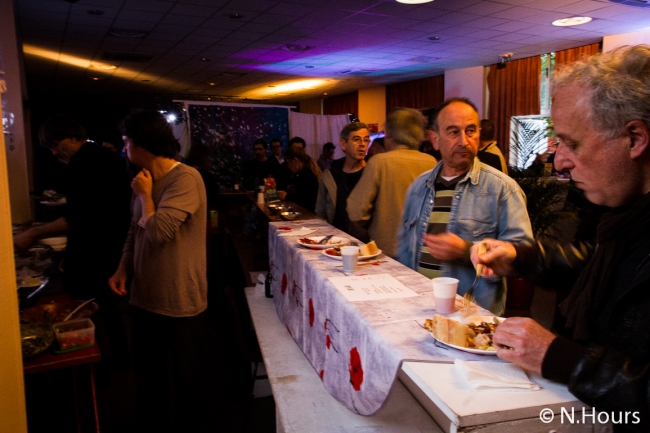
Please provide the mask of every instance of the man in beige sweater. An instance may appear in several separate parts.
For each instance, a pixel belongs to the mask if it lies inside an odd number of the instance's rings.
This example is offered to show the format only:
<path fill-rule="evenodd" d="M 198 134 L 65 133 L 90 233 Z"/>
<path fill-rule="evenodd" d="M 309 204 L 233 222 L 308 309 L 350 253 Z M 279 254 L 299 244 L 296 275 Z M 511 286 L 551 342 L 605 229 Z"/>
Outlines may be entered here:
<path fill-rule="evenodd" d="M 368 163 L 360 179 L 347 200 L 347 209 L 350 220 L 355 224 L 368 229 L 370 237 L 386 255 L 394 257 L 396 253 L 397 233 L 402 213 L 406 191 L 415 178 L 434 167 L 437 163 L 436 159 L 417 150 L 424 136 L 425 119 L 418 111 L 404 108 L 396 108 L 388 114 L 385 126 L 386 135 L 385 139 L 386 153 L 375 155 Z"/>

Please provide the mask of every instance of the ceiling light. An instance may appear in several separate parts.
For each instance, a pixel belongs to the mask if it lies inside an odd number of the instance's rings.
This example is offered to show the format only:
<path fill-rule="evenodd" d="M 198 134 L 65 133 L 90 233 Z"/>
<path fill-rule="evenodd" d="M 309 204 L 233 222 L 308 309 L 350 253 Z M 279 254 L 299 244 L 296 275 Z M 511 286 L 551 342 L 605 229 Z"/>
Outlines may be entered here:
<path fill-rule="evenodd" d="M 94 62 L 92 63 L 90 63 L 89 67 L 94 69 L 105 70 L 112 70 L 118 68 L 114 65 L 111 65 L 102 63 L 98 63 Z"/>
<path fill-rule="evenodd" d="M 139 30 L 130 29 L 114 28 L 109 29 L 109 34 L 117 37 L 136 38 L 142 38 L 147 36 L 148 32 L 143 31 Z"/>
<path fill-rule="evenodd" d="M 214 82 L 208 82 L 207 84 L 211 86 L 215 86 L 216 83 Z"/>
<path fill-rule="evenodd" d="M 310 48 L 309 46 L 301 44 L 288 44 L 281 47 L 282 50 L 296 52 L 300 52 L 309 50 Z"/>
<path fill-rule="evenodd" d="M 243 15 L 236 13 L 234 13 L 229 15 L 229 18 L 235 20 L 243 18 Z"/>
<path fill-rule="evenodd" d="M 212 60 L 211 59 L 206 57 L 202 57 L 200 60 L 204 62 L 208 62 Z"/>
<path fill-rule="evenodd" d="M 435 0 L 397 0 L 397 2 L 405 4 L 419 4 L 428 3 L 433 1 Z"/>
<path fill-rule="evenodd" d="M 569 17 L 571 18 L 560 19 L 552 22 L 552 25 L 564 27 L 565 26 L 574 26 L 584 24 L 589 22 L 593 20 L 592 19 L 591 17 Z"/>
<path fill-rule="evenodd" d="M 92 77 L 92 80 L 94 81 L 98 81 L 101 79 L 98 77 Z"/>
<path fill-rule="evenodd" d="M 93 10 L 88 10 L 87 13 L 91 15 L 100 16 L 104 14 L 104 11 L 96 9 L 91 9 Z"/>
<path fill-rule="evenodd" d="M 428 40 L 433 41 L 439 41 L 441 38 L 437 36 L 432 36 L 428 38 Z"/>

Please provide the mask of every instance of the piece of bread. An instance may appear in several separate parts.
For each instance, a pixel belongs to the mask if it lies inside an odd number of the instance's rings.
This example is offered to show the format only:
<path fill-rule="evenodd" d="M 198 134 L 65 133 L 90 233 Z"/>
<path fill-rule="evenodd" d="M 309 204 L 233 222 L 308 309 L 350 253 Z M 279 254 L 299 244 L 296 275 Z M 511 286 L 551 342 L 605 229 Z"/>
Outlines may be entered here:
<path fill-rule="evenodd" d="M 360 253 L 358 253 L 362 256 L 367 256 L 375 254 L 379 252 L 379 250 L 375 242 L 376 241 L 371 241 L 366 244 L 360 247 Z"/>
<path fill-rule="evenodd" d="M 438 314 L 433 317 L 430 330 L 435 338 L 445 343 L 451 344 L 462 347 L 469 347 L 469 339 L 474 337 L 474 332 L 466 325 Z"/>

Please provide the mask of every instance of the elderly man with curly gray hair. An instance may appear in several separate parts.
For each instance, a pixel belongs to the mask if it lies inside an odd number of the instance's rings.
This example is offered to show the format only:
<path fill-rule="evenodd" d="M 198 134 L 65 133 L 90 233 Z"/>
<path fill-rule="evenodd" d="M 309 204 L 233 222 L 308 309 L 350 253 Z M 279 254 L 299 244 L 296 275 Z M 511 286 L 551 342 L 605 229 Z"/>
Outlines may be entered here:
<path fill-rule="evenodd" d="M 596 248 L 578 248 L 537 241 L 535 245 L 516 245 L 490 240 L 488 252 L 479 255 L 473 250 L 472 261 L 486 264 L 484 275 L 518 273 L 556 286 L 569 278 L 574 283 L 569 298 L 559 306 L 566 326 L 556 335 L 528 318 L 510 318 L 499 326 L 494 336 L 498 356 L 555 381 L 565 383 L 576 397 L 608 415 L 618 431 L 650 431 L 650 261 L 650 45 L 621 48 L 580 61 L 557 73 L 554 82 L 552 116 L 559 141 L 554 162 L 557 170 L 568 170 L 576 185 L 592 203 L 612 209 L 603 216 L 598 227 Z"/>
<path fill-rule="evenodd" d="M 377 246 L 388 256 L 395 257 L 397 242 L 397 234 L 405 198 L 406 190 L 416 177 L 435 166 L 436 158 L 418 151 L 418 147 L 423 140 L 425 120 L 422 114 L 416 110 L 404 108 L 396 108 L 388 114 L 385 126 L 385 144 L 388 152 L 376 155 L 368 161 L 360 180 L 350 194 L 347 201 L 347 209 L 350 221 L 363 228 L 367 228 L 370 238 L 376 241 Z"/>

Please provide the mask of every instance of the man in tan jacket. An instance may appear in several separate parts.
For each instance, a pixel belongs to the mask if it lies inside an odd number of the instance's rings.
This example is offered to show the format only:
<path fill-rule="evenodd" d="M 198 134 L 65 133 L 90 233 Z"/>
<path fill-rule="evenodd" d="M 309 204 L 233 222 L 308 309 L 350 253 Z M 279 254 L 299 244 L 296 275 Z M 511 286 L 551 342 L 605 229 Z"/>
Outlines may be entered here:
<path fill-rule="evenodd" d="M 433 168 L 437 163 L 436 159 L 417 150 L 424 136 L 425 119 L 417 110 L 398 108 L 391 111 L 388 115 L 385 126 L 386 135 L 385 139 L 386 153 L 376 155 L 369 160 L 359 181 L 347 200 L 347 209 L 349 218 L 354 224 L 367 228 L 370 237 L 386 255 L 394 257 L 396 253 L 397 233 L 402 213 L 406 191 L 415 178 L 424 172 Z"/>

